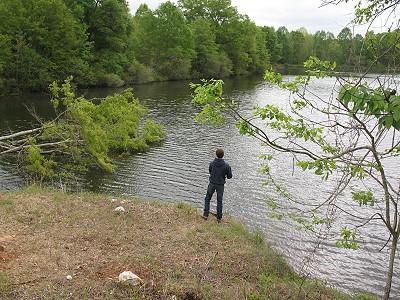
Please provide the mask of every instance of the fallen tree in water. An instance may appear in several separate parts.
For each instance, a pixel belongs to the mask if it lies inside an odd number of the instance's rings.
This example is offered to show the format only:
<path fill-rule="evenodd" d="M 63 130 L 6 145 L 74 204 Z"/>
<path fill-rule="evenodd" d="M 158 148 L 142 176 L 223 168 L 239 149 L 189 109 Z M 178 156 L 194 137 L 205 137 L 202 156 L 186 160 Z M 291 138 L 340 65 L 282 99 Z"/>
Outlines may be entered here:
<path fill-rule="evenodd" d="M 161 141 L 165 135 L 162 126 L 150 120 L 145 120 L 146 110 L 133 95 L 132 91 L 129 89 L 120 94 L 115 94 L 99 100 L 95 103 L 82 97 L 76 97 L 72 91 L 71 84 L 72 78 L 68 78 L 63 84 L 53 83 L 50 87 L 52 94 L 51 102 L 57 117 L 49 121 L 44 121 L 38 118 L 41 126 L 28 130 L 14 132 L 4 136 L 0 136 L 0 158 L 11 155 L 16 157 L 20 167 L 20 171 L 35 181 L 41 181 L 58 176 L 67 177 L 73 177 L 78 172 L 86 171 L 93 167 L 98 167 L 108 171 L 114 170 L 115 166 L 112 158 L 113 154 L 130 153 L 146 151 L 152 145 Z"/>

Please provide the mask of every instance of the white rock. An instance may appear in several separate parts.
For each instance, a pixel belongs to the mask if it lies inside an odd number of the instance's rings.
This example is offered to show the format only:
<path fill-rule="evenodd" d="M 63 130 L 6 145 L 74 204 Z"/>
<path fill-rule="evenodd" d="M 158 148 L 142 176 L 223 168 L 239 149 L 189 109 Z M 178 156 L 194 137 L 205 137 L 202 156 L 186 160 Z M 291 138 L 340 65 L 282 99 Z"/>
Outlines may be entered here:
<path fill-rule="evenodd" d="M 125 212 L 125 211 L 124 207 L 120 206 L 114 209 L 116 210 L 113 211 L 120 212 Z"/>
<path fill-rule="evenodd" d="M 68 280 L 72 280 L 72 276 L 71 275 L 67 275 L 66 277 Z"/>
<path fill-rule="evenodd" d="M 132 285 L 134 286 L 143 283 L 143 280 L 135 274 L 133 272 L 129 271 L 125 271 L 121 273 L 120 273 L 118 277 L 120 282 L 128 282 Z"/>

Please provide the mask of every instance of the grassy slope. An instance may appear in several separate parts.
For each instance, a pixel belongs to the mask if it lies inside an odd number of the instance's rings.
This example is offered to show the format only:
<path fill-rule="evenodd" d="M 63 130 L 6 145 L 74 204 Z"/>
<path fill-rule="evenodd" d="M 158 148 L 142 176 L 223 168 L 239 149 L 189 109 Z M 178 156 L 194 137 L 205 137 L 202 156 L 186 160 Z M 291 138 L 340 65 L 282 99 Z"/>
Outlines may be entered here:
<path fill-rule="evenodd" d="M 250 233 L 238 223 L 228 218 L 218 225 L 212 218 L 205 222 L 198 212 L 185 204 L 149 204 L 144 202 L 119 198 L 115 200 L 110 196 L 87 194 L 68 195 L 63 193 L 38 190 L 31 188 L 20 192 L 0 194 L 0 247 L 0 299 L 7 299 L 296 299 L 352 299 L 348 296 L 341 295 L 316 283 L 304 283 L 292 271 L 278 254 L 266 246 L 260 235 Z M 143 278 L 144 284 L 135 288 L 118 282 L 119 272 L 130 270 Z M 125 206 L 126 213 L 117 213 L 113 210 L 120 205 Z M 66 275 L 72 275 L 72 280 L 67 280 Z"/>

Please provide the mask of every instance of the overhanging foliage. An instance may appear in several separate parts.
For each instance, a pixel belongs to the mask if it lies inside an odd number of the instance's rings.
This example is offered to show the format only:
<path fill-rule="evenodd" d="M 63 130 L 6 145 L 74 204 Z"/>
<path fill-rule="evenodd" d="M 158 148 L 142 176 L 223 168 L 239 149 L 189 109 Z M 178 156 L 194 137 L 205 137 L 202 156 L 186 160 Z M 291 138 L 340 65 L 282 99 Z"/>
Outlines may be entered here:
<path fill-rule="evenodd" d="M 145 120 L 146 110 L 133 95 L 132 91 L 128 89 L 122 93 L 109 96 L 97 103 L 81 97 L 76 97 L 71 87 L 71 77 L 60 85 L 56 81 L 49 87 L 53 95 L 51 101 L 57 116 L 52 120 L 43 122 L 41 127 L 36 129 L 13 134 L 5 137 L 1 137 L 0 154 L 15 154 L 22 158 L 20 162 L 26 171 L 37 180 L 48 179 L 57 176 L 66 177 L 73 177 L 77 172 L 81 172 L 96 166 L 111 172 L 115 168 L 112 157 L 118 154 L 139 152 L 148 150 L 150 146 L 162 141 L 165 136 L 162 126 L 151 120 Z"/>

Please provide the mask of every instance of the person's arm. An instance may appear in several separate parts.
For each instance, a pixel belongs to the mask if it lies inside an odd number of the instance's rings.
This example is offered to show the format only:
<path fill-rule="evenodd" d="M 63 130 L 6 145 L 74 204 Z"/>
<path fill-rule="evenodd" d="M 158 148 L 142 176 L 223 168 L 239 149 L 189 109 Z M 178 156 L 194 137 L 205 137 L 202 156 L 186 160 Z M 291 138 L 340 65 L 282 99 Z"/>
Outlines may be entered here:
<path fill-rule="evenodd" d="M 227 178 L 230 179 L 232 178 L 232 173 L 231 168 L 228 164 L 227 169 Z"/>

